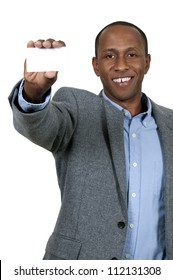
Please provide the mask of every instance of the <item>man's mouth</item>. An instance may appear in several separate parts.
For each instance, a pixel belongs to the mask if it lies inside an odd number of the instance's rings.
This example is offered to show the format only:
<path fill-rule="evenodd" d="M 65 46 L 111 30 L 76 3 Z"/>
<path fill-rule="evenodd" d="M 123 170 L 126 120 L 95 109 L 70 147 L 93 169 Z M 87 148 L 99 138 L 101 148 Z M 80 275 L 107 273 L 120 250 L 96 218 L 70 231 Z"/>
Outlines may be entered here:
<path fill-rule="evenodd" d="M 117 78 L 113 79 L 113 82 L 118 83 L 125 83 L 129 82 L 132 78 L 133 77 L 124 77 L 122 78 Z"/>

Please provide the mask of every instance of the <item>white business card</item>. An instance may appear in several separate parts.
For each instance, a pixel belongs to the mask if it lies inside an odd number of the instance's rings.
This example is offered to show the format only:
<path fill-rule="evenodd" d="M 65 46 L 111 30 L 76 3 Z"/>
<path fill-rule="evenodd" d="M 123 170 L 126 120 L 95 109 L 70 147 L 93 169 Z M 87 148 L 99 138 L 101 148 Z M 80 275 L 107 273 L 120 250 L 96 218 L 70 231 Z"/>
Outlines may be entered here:
<path fill-rule="evenodd" d="M 48 48 L 50 49 L 42 48 L 27 48 L 26 52 L 27 72 L 40 72 L 55 71 L 59 71 L 64 67 L 67 62 L 67 54 L 66 47 L 63 47 L 59 48 Z"/>

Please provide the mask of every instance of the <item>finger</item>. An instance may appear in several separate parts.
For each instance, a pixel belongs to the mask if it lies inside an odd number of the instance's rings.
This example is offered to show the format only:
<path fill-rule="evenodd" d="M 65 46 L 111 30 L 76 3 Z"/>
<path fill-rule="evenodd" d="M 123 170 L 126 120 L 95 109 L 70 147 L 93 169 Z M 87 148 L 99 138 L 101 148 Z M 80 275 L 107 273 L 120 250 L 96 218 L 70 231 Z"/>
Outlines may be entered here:
<path fill-rule="evenodd" d="M 34 43 L 31 39 L 27 44 L 27 47 L 30 48 L 31 48 L 35 47 Z"/>
<path fill-rule="evenodd" d="M 44 42 L 43 43 L 43 47 L 48 48 L 57 48 L 65 46 L 65 43 L 63 41 L 59 40 L 60 41 L 54 41 L 56 40 L 50 38 L 48 39 Z"/>
<path fill-rule="evenodd" d="M 52 47 L 56 48 L 65 47 L 66 45 L 64 41 L 58 40 L 60 41 L 53 41 L 52 43 Z"/>
<path fill-rule="evenodd" d="M 51 48 L 52 46 L 52 44 L 55 40 L 51 38 L 48 39 L 43 42 L 43 47 L 47 48 Z"/>
<path fill-rule="evenodd" d="M 45 72 L 45 76 L 47 79 L 51 79 L 56 80 L 57 78 L 58 72 L 54 71 L 47 71 L 49 72 Z"/>
<path fill-rule="evenodd" d="M 46 40 L 40 39 L 34 42 L 34 46 L 38 48 L 43 48 L 44 47 L 43 44 L 45 41 Z"/>
<path fill-rule="evenodd" d="M 62 40 L 56 41 L 54 39 L 48 38 L 50 39 L 45 40 L 42 44 L 43 47 L 48 48 L 59 48 L 65 46 L 65 42 L 61 41 Z"/>

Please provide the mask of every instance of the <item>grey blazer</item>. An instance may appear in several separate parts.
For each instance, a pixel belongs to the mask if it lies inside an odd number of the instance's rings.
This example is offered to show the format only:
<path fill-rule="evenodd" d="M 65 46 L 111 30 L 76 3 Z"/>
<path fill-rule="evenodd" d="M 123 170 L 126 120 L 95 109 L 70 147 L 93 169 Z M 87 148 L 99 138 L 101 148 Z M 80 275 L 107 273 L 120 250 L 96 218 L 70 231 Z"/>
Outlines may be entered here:
<path fill-rule="evenodd" d="M 21 111 L 17 103 L 16 98 L 19 84 L 17 84 L 13 90 L 9 98 L 10 103 L 13 109 L 14 125 L 17 131 L 33 142 L 52 152 L 56 163 L 56 167 L 58 182 L 61 192 L 62 203 L 59 215 L 54 230 L 47 243 L 44 259 L 86 259 L 90 260 L 94 259 L 99 260 L 120 259 L 125 241 L 127 220 L 127 205 L 126 182 L 123 125 L 123 114 L 106 101 L 100 96 L 84 90 L 72 88 L 62 88 L 54 95 L 53 99 L 47 107 L 41 111 L 32 113 L 25 113 Z M 165 226 L 166 234 L 166 249 L 167 259 L 173 259 L 173 111 L 157 105 L 151 101 L 153 108 L 153 114 L 157 122 L 164 155 L 165 179 L 165 194 L 166 216 Z"/>

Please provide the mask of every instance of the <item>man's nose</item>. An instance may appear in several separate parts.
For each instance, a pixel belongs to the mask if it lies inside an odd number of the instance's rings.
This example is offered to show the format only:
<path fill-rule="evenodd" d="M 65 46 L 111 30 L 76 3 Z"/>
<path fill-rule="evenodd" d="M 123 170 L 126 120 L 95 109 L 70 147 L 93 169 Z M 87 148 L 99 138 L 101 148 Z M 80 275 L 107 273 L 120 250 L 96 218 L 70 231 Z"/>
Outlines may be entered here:
<path fill-rule="evenodd" d="M 129 69 L 129 66 L 125 57 L 117 57 L 115 61 L 114 68 L 115 71 L 123 71 Z"/>

